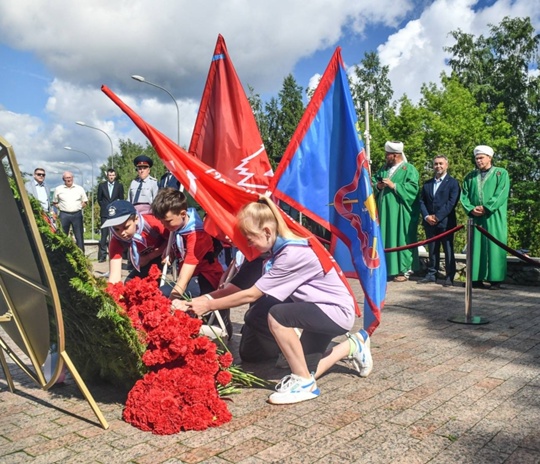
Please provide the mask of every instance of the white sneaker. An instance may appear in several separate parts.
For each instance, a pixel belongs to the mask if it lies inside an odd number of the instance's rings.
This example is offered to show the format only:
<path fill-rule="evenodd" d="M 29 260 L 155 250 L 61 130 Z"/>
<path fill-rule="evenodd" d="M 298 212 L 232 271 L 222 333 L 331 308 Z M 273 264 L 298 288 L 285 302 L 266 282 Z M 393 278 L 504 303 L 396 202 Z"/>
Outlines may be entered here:
<path fill-rule="evenodd" d="M 286 375 L 276 386 L 276 392 L 270 395 L 268 402 L 272 404 L 292 404 L 316 398 L 320 395 L 320 391 L 312 374 L 309 379 L 303 378 L 294 374 Z"/>
<path fill-rule="evenodd" d="M 347 358 L 354 369 L 359 373 L 360 377 L 368 377 L 373 368 L 373 361 L 370 349 L 370 340 L 369 336 L 365 330 L 361 329 L 359 332 L 352 334 L 348 333 L 347 336 L 352 344 L 348 358 Z"/>

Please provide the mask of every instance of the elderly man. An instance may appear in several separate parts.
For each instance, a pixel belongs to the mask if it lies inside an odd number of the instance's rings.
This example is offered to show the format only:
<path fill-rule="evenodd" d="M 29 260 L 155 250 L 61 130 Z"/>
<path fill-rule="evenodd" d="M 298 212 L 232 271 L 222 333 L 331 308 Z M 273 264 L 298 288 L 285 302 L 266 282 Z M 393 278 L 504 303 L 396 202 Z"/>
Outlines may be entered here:
<path fill-rule="evenodd" d="M 455 209 L 460 195 L 460 188 L 457 180 L 448 174 L 448 158 L 443 155 L 437 155 L 433 160 L 434 177 L 425 183 L 420 193 L 420 207 L 427 239 L 443 234 L 457 226 Z M 454 251 L 454 234 L 452 233 L 428 244 L 429 254 L 428 274 L 417 283 L 427 283 L 436 282 L 440 261 L 440 248 L 442 244 L 445 256 L 446 277 L 443 286 L 452 286 L 456 270 Z"/>
<path fill-rule="evenodd" d="M 376 186 L 374 190 L 377 201 L 380 220 L 382 237 L 385 248 L 393 248 L 417 242 L 417 232 L 419 212 L 419 174 L 415 167 L 407 161 L 403 148 L 403 143 L 387 141 L 385 145 L 386 163 L 375 175 L 373 179 Z M 418 253 L 416 248 L 386 253 L 387 273 L 396 282 L 406 282 L 416 266 Z"/>
<path fill-rule="evenodd" d="M 50 192 L 48 187 L 45 183 L 45 178 L 46 176 L 45 169 L 38 167 L 34 171 L 32 180 L 26 182 L 25 187 L 28 193 L 39 201 L 43 210 L 48 213 L 51 212 L 50 196 Z"/>
<path fill-rule="evenodd" d="M 461 202 L 468 216 L 472 217 L 474 224 L 482 227 L 505 245 L 507 241 L 507 207 L 510 185 L 509 175 L 505 169 L 493 166 L 492 161 L 494 152 L 491 147 L 484 145 L 479 145 L 474 150 L 475 163 L 478 168 L 466 175 L 463 182 L 461 198 Z M 500 289 L 500 283 L 505 280 L 507 267 L 506 251 L 483 235 L 475 228 L 473 238 L 473 248 L 471 276 L 472 276 L 473 288 L 487 288 L 483 282 L 491 283 L 490 289 L 496 290 Z"/>
<path fill-rule="evenodd" d="M 82 209 L 86 206 L 88 199 L 84 190 L 81 186 L 74 184 L 73 174 L 67 170 L 63 175 L 64 185 L 56 186 L 53 197 L 53 205 L 56 206 L 59 212 L 59 219 L 66 236 L 68 233 L 72 227 L 77 245 L 84 253 L 84 235 L 83 216 Z"/>
<path fill-rule="evenodd" d="M 128 199 L 135 207 L 140 214 L 151 214 L 151 205 L 158 192 L 158 184 L 156 179 L 150 176 L 150 170 L 153 165 L 153 160 L 149 157 L 145 155 L 140 155 L 134 159 L 134 164 L 136 168 L 138 175 L 130 184 L 128 195 Z"/>

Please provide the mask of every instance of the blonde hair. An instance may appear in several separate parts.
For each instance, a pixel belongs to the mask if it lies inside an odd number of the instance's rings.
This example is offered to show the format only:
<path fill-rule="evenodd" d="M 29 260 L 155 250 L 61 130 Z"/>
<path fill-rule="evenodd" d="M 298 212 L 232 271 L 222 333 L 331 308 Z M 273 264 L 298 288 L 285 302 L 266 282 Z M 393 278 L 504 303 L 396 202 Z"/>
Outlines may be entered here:
<path fill-rule="evenodd" d="M 276 204 L 269 197 L 261 196 L 258 202 L 249 203 L 241 209 L 237 216 L 237 224 L 239 229 L 244 235 L 253 234 L 259 234 L 264 227 L 268 227 L 279 236 L 286 238 L 304 238 L 295 234 L 286 224 Z"/>

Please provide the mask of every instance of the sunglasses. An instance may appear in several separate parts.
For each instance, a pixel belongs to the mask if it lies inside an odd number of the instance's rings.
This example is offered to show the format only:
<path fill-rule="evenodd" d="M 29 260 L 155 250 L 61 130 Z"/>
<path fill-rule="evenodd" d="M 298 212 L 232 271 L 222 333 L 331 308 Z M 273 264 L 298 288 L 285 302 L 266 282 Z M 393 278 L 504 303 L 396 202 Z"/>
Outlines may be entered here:
<path fill-rule="evenodd" d="M 46 175 L 45 173 L 36 173 L 36 176 L 43 177 L 47 176 Z"/>

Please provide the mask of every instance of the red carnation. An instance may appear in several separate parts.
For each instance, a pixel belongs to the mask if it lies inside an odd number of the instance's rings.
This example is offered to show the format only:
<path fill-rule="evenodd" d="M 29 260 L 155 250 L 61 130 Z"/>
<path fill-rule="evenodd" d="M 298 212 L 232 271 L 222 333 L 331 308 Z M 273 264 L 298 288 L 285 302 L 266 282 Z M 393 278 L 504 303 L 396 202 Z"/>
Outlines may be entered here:
<path fill-rule="evenodd" d="M 224 369 L 226 369 L 230 367 L 233 361 L 233 357 L 231 353 L 229 352 L 225 352 L 218 357 L 218 359 L 220 366 Z"/>
<path fill-rule="evenodd" d="M 216 377 L 217 382 L 223 386 L 225 386 L 229 384 L 232 380 L 232 375 L 229 371 L 225 371 L 221 370 L 222 371 L 219 371 Z"/>

